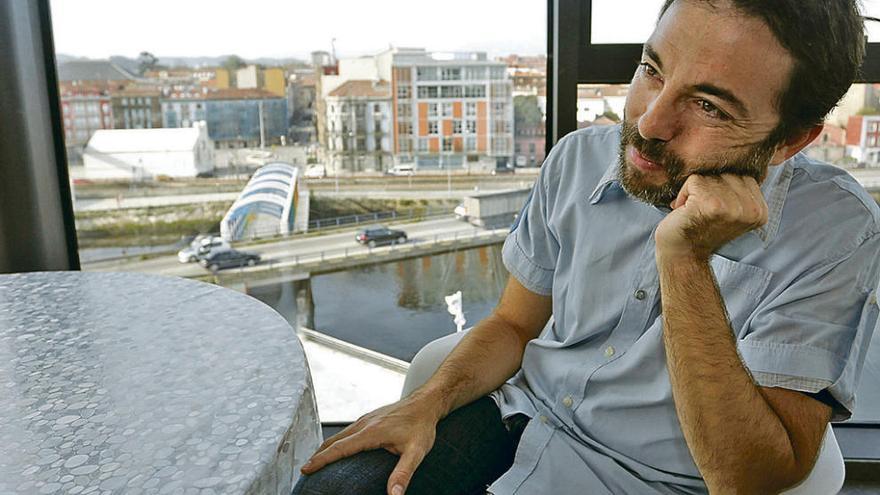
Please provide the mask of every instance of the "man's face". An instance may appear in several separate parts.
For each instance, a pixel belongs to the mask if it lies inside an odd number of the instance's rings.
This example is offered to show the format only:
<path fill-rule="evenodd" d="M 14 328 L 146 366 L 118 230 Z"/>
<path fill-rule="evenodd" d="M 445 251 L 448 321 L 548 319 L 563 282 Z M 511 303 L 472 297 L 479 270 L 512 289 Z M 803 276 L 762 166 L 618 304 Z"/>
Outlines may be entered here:
<path fill-rule="evenodd" d="M 678 0 L 666 12 L 646 45 L 640 65 L 634 77 L 626 104 L 620 152 L 619 176 L 627 193 L 650 204 L 667 205 L 675 199 L 688 176 L 730 173 L 755 177 L 760 182 L 765 178 L 768 165 L 781 163 L 785 158 L 768 139 L 780 121 L 776 103 L 787 86 L 794 60 L 760 19 L 745 16 L 721 2 L 714 8 L 688 0 Z"/>

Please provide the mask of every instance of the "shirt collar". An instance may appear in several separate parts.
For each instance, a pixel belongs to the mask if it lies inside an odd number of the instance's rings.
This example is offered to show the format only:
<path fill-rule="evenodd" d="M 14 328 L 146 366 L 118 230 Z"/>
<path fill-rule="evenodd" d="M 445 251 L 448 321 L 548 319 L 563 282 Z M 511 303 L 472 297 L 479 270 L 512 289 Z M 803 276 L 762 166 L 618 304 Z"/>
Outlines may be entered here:
<path fill-rule="evenodd" d="M 762 193 L 768 206 L 768 222 L 760 228 L 753 231 L 762 241 L 764 249 L 774 240 L 779 228 L 783 209 L 793 174 L 792 158 L 777 166 L 773 166 L 769 168 L 767 177 L 761 186 Z M 589 197 L 591 204 L 597 204 L 605 198 L 609 189 L 614 185 L 622 189 L 618 176 L 618 168 L 619 158 L 615 155 L 599 182 Z"/>

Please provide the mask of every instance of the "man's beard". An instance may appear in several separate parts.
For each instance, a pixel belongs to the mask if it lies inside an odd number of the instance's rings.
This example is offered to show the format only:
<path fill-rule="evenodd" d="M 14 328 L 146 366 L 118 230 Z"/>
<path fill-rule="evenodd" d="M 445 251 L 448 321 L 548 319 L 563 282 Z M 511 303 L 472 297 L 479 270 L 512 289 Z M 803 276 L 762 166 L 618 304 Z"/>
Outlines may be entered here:
<path fill-rule="evenodd" d="M 762 142 L 744 147 L 744 151 L 733 151 L 722 154 L 714 164 L 701 164 L 695 167 L 688 166 L 681 158 L 666 149 L 665 142 L 657 140 L 646 140 L 640 134 L 637 127 L 624 119 L 622 125 L 617 176 L 626 193 L 638 200 L 655 205 L 669 206 L 678 196 L 679 192 L 690 175 L 719 176 L 723 174 L 730 174 L 753 177 L 760 185 L 766 176 L 768 165 L 775 151 L 775 145 L 778 141 L 773 138 L 773 134 Z M 626 147 L 631 144 L 645 159 L 661 165 L 668 179 L 662 184 L 654 185 L 645 180 L 645 174 L 634 166 L 626 162 Z"/>

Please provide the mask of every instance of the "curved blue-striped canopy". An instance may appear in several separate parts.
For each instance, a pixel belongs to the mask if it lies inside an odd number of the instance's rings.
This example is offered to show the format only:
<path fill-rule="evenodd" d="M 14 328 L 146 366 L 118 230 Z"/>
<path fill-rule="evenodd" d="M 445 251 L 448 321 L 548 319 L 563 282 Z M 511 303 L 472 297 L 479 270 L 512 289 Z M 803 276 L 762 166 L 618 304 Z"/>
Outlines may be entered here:
<path fill-rule="evenodd" d="M 237 199 L 229 209 L 221 222 L 221 235 L 228 240 L 233 241 L 245 238 L 251 238 L 289 233 L 293 231 L 296 208 L 295 204 L 298 169 L 289 163 L 273 162 L 262 167 L 256 171 Z"/>

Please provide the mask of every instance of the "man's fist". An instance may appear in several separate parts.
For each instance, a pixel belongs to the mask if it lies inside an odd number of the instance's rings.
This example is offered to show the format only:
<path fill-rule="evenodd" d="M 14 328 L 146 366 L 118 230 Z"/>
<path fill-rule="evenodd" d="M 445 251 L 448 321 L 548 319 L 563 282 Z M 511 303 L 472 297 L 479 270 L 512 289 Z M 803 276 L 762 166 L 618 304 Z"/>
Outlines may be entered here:
<path fill-rule="evenodd" d="M 655 234 L 657 254 L 664 257 L 686 257 L 704 261 L 716 250 L 736 238 L 765 224 L 768 218 L 768 207 L 758 184 L 754 178 L 729 174 L 718 176 L 690 175 L 678 195 L 670 205 L 673 210 L 659 225 Z"/>

